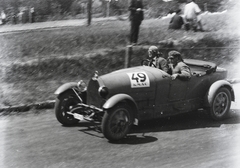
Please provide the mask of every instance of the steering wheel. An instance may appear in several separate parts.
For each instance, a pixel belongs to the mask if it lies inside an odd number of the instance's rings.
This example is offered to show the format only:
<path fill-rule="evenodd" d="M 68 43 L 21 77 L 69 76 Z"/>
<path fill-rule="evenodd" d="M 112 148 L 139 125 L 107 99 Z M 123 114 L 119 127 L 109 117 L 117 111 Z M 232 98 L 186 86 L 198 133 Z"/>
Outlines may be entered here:
<path fill-rule="evenodd" d="M 157 68 L 156 67 L 156 65 L 154 64 L 152 59 L 145 59 L 141 61 L 141 65 L 144 66 L 148 66 Z"/>

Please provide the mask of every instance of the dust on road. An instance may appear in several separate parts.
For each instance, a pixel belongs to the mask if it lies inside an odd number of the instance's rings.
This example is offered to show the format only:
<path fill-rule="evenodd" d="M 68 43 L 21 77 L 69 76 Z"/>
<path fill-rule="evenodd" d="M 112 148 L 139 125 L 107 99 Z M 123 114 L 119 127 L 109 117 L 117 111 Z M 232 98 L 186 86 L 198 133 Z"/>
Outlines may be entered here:
<path fill-rule="evenodd" d="M 64 127 L 59 124 L 55 118 L 53 110 L 32 111 L 20 114 L 16 113 L 0 117 L 0 133 L 1 139 L 0 144 L 1 148 L 0 159 L 0 167 L 4 168 L 17 167 L 32 167 L 36 168 L 45 167 L 57 168 L 62 167 L 89 167 L 93 168 L 98 167 L 111 168 L 134 167 L 143 168 L 147 167 L 176 168 L 182 167 L 187 168 L 226 167 L 237 168 L 240 164 L 240 109 L 232 109 L 230 118 L 221 122 L 213 122 L 205 113 L 200 111 L 163 119 L 156 120 L 141 123 L 138 127 L 134 127 L 128 137 L 116 143 L 110 143 L 103 137 L 102 133 L 96 131 L 93 126 L 88 123 L 82 123 L 75 127 Z"/>

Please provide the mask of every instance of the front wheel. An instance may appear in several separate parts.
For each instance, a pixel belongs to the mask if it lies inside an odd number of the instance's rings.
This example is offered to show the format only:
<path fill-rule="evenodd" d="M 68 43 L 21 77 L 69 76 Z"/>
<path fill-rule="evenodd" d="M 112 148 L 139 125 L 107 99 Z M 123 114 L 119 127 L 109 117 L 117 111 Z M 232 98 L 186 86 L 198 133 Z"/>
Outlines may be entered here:
<path fill-rule="evenodd" d="M 68 90 L 58 96 L 56 99 L 55 106 L 55 115 L 58 121 L 65 126 L 70 126 L 75 125 L 79 122 L 73 116 L 67 113 L 68 112 L 70 111 L 73 106 L 77 105 L 80 101 L 76 95 L 72 90 Z"/>
<path fill-rule="evenodd" d="M 221 120 L 228 116 L 231 104 L 231 96 L 230 91 L 226 88 L 220 88 L 216 93 L 213 99 L 213 101 L 209 110 L 211 118 L 215 120 Z"/>
<path fill-rule="evenodd" d="M 131 108 L 126 104 L 119 104 L 105 112 L 102 122 L 102 131 L 105 137 L 106 138 L 111 141 L 115 141 L 121 139 L 125 137 L 129 131 L 132 124 Z"/>

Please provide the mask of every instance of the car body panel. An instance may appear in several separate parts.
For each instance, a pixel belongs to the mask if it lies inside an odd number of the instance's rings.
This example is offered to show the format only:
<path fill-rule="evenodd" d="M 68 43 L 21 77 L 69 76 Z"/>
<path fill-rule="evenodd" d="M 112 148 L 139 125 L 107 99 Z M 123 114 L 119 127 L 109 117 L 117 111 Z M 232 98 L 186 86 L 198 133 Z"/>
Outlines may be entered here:
<path fill-rule="evenodd" d="M 206 96 L 207 96 L 206 102 L 207 104 L 205 105 L 210 106 L 212 104 L 213 100 L 215 94 L 219 88 L 224 87 L 229 88 L 229 90 L 231 93 L 231 100 L 234 101 L 235 101 L 235 96 L 233 90 L 233 89 L 230 83 L 225 80 L 221 80 L 217 81 L 210 86 L 212 87 L 210 87 L 208 92 Z"/>
<path fill-rule="evenodd" d="M 109 109 L 113 107 L 119 102 L 123 101 L 124 100 L 128 100 L 134 103 L 136 108 L 137 106 L 133 98 L 126 94 L 117 94 L 108 99 L 104 105 L 103 104 L 103 109 Z"/>
<path fill-rule="evenodd" d="M 54 94 L 58 95 L 69 89 L 73 89 L 72 88 L 77 86 L 77 83 L 75 82 L 68 82 L 70 83 L 66 83 L 60 86 L 54 93 Z"/>
<path fill-rule="evenodd" d="M 190 80 L 182 80 L 178 79 L 172 80 L 171 75 L 170 75 L 163 71 L 154 67 L 142 66 L 133 67 L 119 70 L 100 76 L 94 76 L 89 82 L 87 88 L 87 104 L 98 108 L 107 109 L 111 108 L 115 105 L 123 101 L 129 103 L 134 111 L 134 116 L 140 120 L 144 120 L 168 116 L 195 110 L 201 108 L 203 108 L 211 102 L 213 96 L 217 89 L 225 85 L 231 92 L 232 100 L 234 100 L 234 94 L 230 83 L 225 80 L 227 76 L 227 72 L 225 69 L 217 67 L 216 64 L 209 62 L 190 59 L 185 59 L 185 63 L 189 65 L 191 70 L 192 76 Z M 71 87 L 75 87 L 77 83 L 69 83 L 59 88 L 56 92 L 59 93 Z M 106 87 L 108 92 L 107 97 L 103 97 L 99 94 L 100 89 Z"/>
<path fill-rule="evenodd" d="M 160 75 L 161 80 L 163 78 L 170 78 L 170 75 L 169 75 L 164 72 L 160 70 L 155 68 L 139 66 L 139 67 L 130 68 L 116 71 L 99 77 L 97 80 L 101 86 L 105 86 L 109 89 L 109 93 L 108 97 L 114 96 L 116 94 L 126 94 L 133 98 L 138 107 L 140 119 L 145 117 L 150 118 L 154 117 L 154 107 L 156 94 L 155 92 L 157 87 L 156 83 L 157 77 L 155 77 Z M 94 98 L 87 102 L 97 106 L 101 106 L 102 104 Z M 95 80 L 91 80 L 89 83 L 90 86 L 92 86 Z M 138 86 L 137 84 L 136 80 L 139 80 Z"/>

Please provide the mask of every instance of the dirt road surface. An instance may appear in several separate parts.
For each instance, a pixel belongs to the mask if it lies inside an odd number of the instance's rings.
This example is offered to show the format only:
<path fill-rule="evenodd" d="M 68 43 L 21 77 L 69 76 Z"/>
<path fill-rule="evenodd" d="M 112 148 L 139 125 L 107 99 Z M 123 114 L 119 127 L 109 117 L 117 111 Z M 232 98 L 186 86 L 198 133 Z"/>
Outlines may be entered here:
<path fill-rule="evenodd" d="M 23 113 L 13 113 L 0 116 L 0 168 L 40 168 L 44 167 L 57 168 L 74 167 L 83 168 L 147 168 L 211 168 L 240 168 L 240 95 L 236 94 L 237 101 L 231 105 L 231 117 L 221 122 L 212 121 L 207 114 L 201 111 L 181 115 L 170 118 L 161 119 L 148 122 L 140 123 L 139 127 L 134 127 L 128 137 L 121 141 L 116 143 L 111 143 L 99 132 L 89 123 L 81 123 L 77 126 L 73 127 L 63 127 L 55 118 L 53 110 L 34 110 Z M 240 84 L 234 86 L 235 91 L 240 92 Z"/>
<path fill-rule="evenodd" d="M 4 25 L 0 26 L 0 34 L 9 33 L 14 33 L 14 32 L 18 33 L 24 31 L 28 31 L 41 29 L 41 30 L 45 29 L 49 29 L 65 27 L 82 26 L 87 25 L 87 19 L 75 19 L 71 20 L 67 20 L 53 21 L 44 22 L 28 23 L 24 24 L 8 25 Z M 94 18 L 92 19 L 92 23 L 104 21 L 109 21 L 118 19 L 115 17 L 109 17 L 107 18 Z"/>

